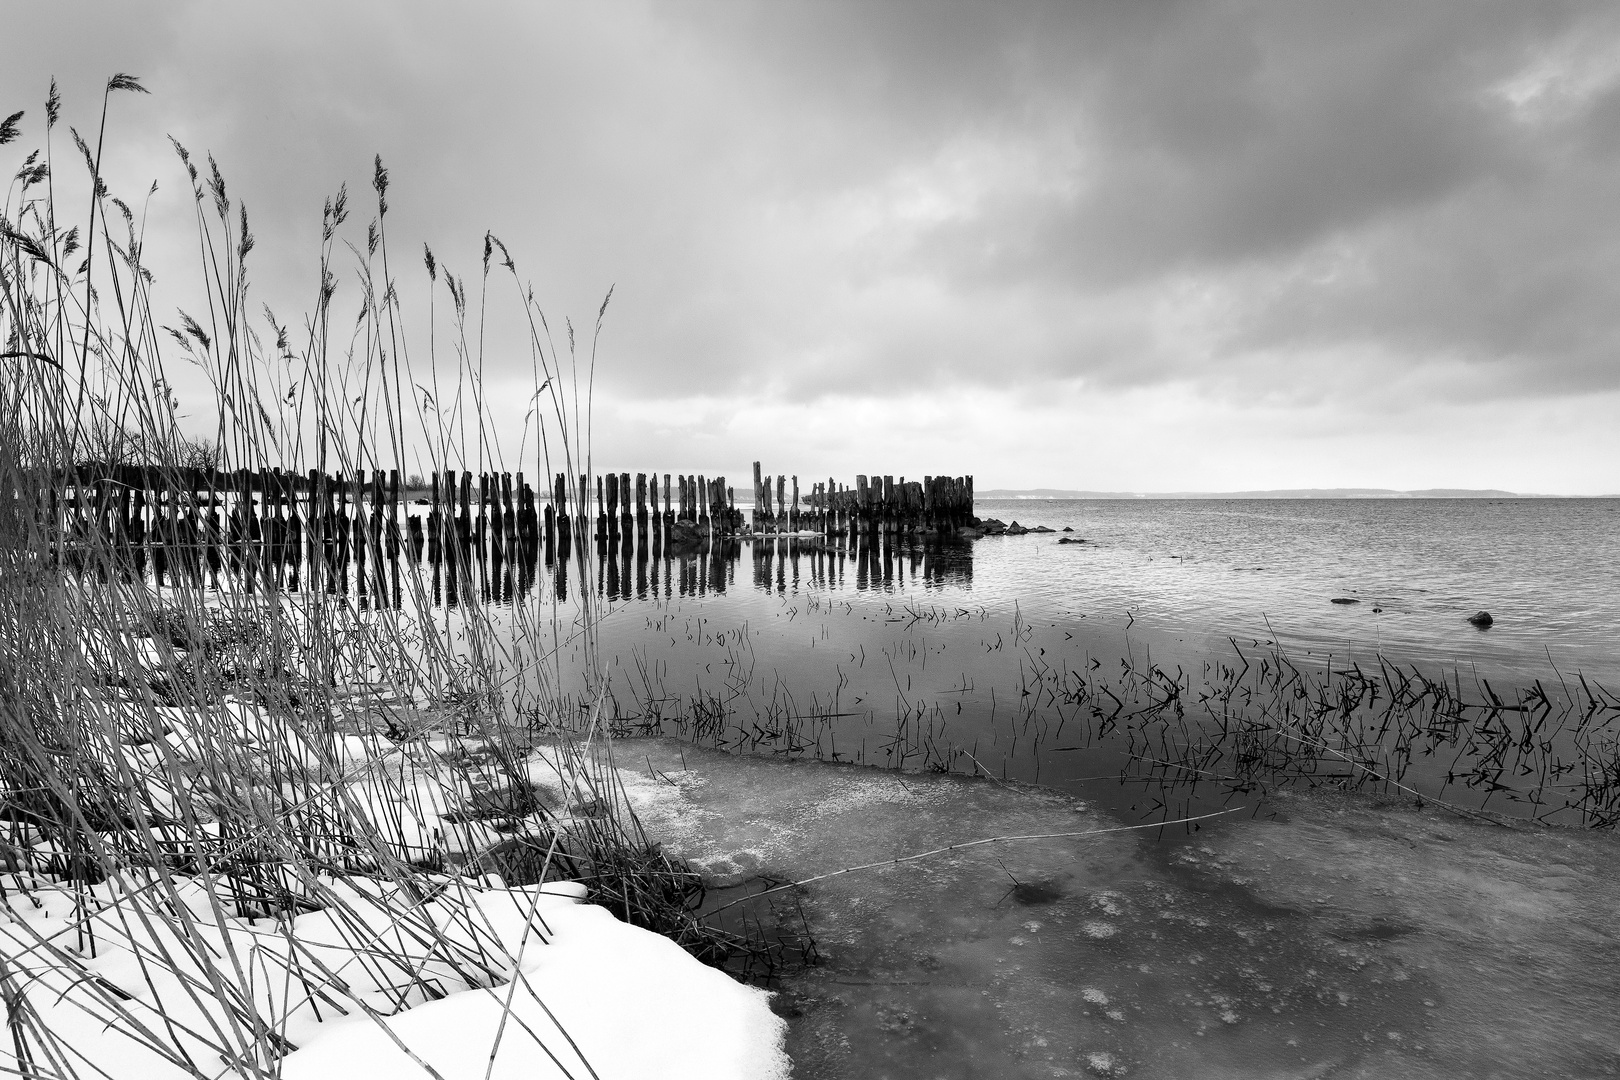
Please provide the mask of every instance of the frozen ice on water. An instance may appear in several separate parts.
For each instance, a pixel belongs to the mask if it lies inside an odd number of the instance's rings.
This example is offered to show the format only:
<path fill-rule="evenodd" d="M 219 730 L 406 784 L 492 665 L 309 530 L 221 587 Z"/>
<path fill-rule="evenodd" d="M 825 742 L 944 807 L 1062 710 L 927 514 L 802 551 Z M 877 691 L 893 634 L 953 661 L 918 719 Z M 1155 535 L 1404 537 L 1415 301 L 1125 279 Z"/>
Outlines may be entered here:
<path fill-rule="evenodd" d="M 1092 897 L 1092 905 L 1109 916 L 1120 916 L 1123 912 L 1122 898 L 1118 894 L 1110 892 L 1101 892 Z"/>
<path fill-rule="evenodd" d="M 1095 1074 L 1108 1077 L 1122 1075 L 1123 1071 L 1114 1055 L 1105 1051 L 1089 1052 L 1086 1056 L 1087 1068 Z"/>

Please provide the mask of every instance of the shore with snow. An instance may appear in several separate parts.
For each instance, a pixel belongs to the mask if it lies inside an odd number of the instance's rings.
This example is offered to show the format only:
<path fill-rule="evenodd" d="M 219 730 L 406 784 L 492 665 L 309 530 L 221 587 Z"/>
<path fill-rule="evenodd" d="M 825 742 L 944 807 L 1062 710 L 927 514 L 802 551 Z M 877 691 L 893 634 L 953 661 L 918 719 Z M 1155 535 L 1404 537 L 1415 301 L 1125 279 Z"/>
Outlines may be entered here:
<path fill-rule="evenodd" d="M 19 811 L 11 816 L 0 883 L 0 986 L 14 1038 L 0 1048 L 0 1070 L 35 1078 L 100 1077 L 129 1080 L 240 1076 L 363 1080 L 568 1077 L 766 1080 L 788 1075 L 784 1023 L 771 1010 L 770 996 L 700 962 L 672 941 L 588 900 L 588 886 L 561 871 L 593 856 L 615 819 L 579 750 L 472 732 L 395 701 L 385 711 L 363 685 L 327 695 L 346 710 L 324 718 L 291 699 L 273 703 L 236 693 L 190 699 L 179 691 L 196 657 L 134 625 L 127 634 L 85 634 L 80 662 L 120 676 L 85 682 L 74 704 L 79 730 L 108 738 L 106 760 L 128 801 L 118 828 L 84 834 L 89 849 L 66 852 Z M 531 855 L 526 884 L 501 876 L 514 865 L 487 856 L 516 842 Z M 147 686 L 164 688 L 167 704 L 155 704 Z"/>

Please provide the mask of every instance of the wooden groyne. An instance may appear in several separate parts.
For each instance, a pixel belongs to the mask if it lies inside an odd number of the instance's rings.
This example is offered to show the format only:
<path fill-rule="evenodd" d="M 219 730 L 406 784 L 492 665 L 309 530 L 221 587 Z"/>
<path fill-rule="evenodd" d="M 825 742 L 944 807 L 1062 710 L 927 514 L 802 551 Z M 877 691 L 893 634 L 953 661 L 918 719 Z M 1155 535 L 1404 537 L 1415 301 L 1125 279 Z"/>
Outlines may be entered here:
<path fill-rule="evenodd" d="M 860 475 L 848 486 L 831 478 L 802 487 L 797 476 L 767 476 L 755 462 L 751 503 L 740 503 L 724 475 L 612 472 L 573 478 L 557 473 L 546 491 L 536 492 L 523 473 L 450 470 L 404 484 L 398 470 L 356 470 L 348 473 L 88 466 L 42 481 L 36 522 L 65 556 L 97 550 L 130 553 L 144 572 L 149 560 L 160 584 L 165 575 L 251 568 L 282 579 L 302 563 L 311 585 L 371 566 L 375 575 L 401 558 L 447 565 L 493 562 L 534 566 L 542 552 L 547 566 L 585 555 L 589 543 L 627 565 L 635 549 L 655 554 L 753 538 L 795 537 L 806 540 L 945 536 L 974 524 L 972 477 L 926 477 L 922 480 Z"/>
<path fill-rule="evenodd" d="M 916 533 L 950 533 L 973 524 L 973 477 L 925 476 L 922 481 L 907 481 L 905 477 L 856 475 L 854 486 L 842 485 L 832 478 L 814 483 L 802 501 L 798 476 L 791 477 L 791 499 L 788 495 L 788 476 L 775 476 L 774 507 L 771 477 L 761 475 L 760 463 L 754 462 L 754 531 L 760 533 L 809 531 L 833 536 L 855 532 L 899 534 Z"/>
<path fill-rule="evenodd" d="M 830 536 L 864 533 L 909 534 L 950 533 L 973 525 L 973 477 L 926 477 L 921 481 L 907 481 L 905 477 L 858 475 L 850 486 L 831 478 L 802 490 L 798 476 L 762 474 L 760 462 L 753 463 L 752 503 L 747 514 L 738 505 L 735 488 L 722 476 L 662 473 L 662 506 L 660 507 L 660 474 L 620 472 L 579 478 L 579 490 L 594 495 L 593 532 L 599 540 L 630 531 L 660 533 L 679 543 L 697 539 L 807 533 Z M 568 505 L 566 477 L 558 477 L 551 505 Z"/>

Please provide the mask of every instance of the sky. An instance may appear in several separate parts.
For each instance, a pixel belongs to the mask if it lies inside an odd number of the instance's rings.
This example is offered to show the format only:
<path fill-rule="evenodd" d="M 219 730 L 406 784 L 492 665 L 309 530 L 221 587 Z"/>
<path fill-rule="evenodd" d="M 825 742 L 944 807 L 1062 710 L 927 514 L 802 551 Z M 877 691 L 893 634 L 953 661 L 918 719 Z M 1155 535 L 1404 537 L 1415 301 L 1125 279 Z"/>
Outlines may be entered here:
<path fill-rule="evenodd" d="M 375 154 L 390 169 L 388 235 L 399 291 L 417 341 L 429 335 L 424 243 L 453 274 L 477 281 L 486 231 L 502 240 L 551 323 L 570 317 L 585 339 L 611 286 L 597 349 L 593 449 L 599 468 L 745 474 L 756 459 L 769 471 L 814 476 L 974 474 L 978 487 L 1159 491 L 1322 487 L 1489 488 L 1564 494 L 1620 493 L 1620 9 L 1609 3 L 1253 3 L 1224 0 L 1055 4 L 859 2 L 85 4 L 67 0 L 9 11 L 0 116 L 24 108 L 23 137 L 0 155 L 38 146 L 51 78 L 63 93 L 63 123 L 94 132 L 107 77 L 130 72 L 151 92 L 112 96 L 103 164 L 115 191 L 142 203 L 159 308 L 196 303 L 197 237 L 189 185 L 166 136 L 215 158 L 258 237 L 249 265 L 256 294 L 295 327 L 315 296 L 322 202 L 346 182 L 356 205 L 349 235 L 363 247 Z M 491 307 L 484 390 L 494 424 L 515 431 L 535 386 L 510 282 Z"/>

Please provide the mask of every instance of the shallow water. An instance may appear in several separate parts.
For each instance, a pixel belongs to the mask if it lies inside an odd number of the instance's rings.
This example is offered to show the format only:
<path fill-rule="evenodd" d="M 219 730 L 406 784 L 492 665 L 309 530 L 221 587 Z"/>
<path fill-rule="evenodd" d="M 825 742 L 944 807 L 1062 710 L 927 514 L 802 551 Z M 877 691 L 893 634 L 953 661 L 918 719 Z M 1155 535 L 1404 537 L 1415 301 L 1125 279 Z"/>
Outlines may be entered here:
<path fill-rule="evenodd" d="M 1620 500 L 1365 499 L 1327 500 L 998 501 L 979 504 L 979 516 L 1064 528 L 1095 543 L 1057 546 L 1046 536 L 988 538 L 975 546 L 973 592 L 982 602 L 1021 604 L 1044 613 L 1124 613 L 1188 635 L 1271 637 L 1318 650 L 1382 651 L 1421 663 L 1481 663 L 1522 673 L 1546 671 L 1549 652 L 1560 667 L 1613 681 L 1620 665 Z M 1464 621 L 1478 610 L 1489 610 L 1496 623 L 1483 633 Z M 1333 605 L 1332 598 L 1358 598 L 1358 605 Z"/>
<path fill-rule="evenodd" d="M 1620 805 L 1620 699 L 1592 687 L 1620 688 L 1620 500 L 1233 500 L 983 502 L 979 515 L 1064 531 L 946 543 L 796 538 L 726 541 L 673 551 L 623 537 L 589 545 L 601 650 L 610 678 L 609 721 L 620 730 L 674 733 L 730 748 L 1035 781 L 1064 788 L 1145 820 L 1165 820 L 1225 805 L 1252 789 L 1291 784 L 1401 785 L 1427 797 L 1575 824 L 1614 823 Z M 505 620 L 563 627 L 562 667 L 582 671 L 577 566 L 522 547 L 458 572 L 427 566 L 435 604 L 487 606 Z M 347 577 L 366 603 L 398 603 L 398 578 L 388 588 L 352 566 Z M 1446 689 L 1388 709 L 1414 672 Z M 1483 632 L 1464 620 L 1484 607 L 1497 621 Z M 1276 675 L 1284 668 L 1312 687 L 1313 698 Z"/>
<path fill-rule="evenodd" d="M 1570 823 L 1610 823 L 1591 807 L 1614 802 L 1612 763 L 1620 710 L 1591 710 L 1577 675 L 1614 687 L 1620 589 L 1611 588 L 1614 502 L 1432 502 L 1050 503 L 987 504 L 980 513 L 1076 532 L 986 538 L 966 544 L 848 547 L 792 540 L 744 542 L 660 561 L 617 550 L 601 564 L 604 654 L 612 658 L 617 716 L 633 730 L 676 731 L 728 746 L 917 769 L 939 768 L 1047 783 L 1099 800 L 1126 814 L 1163 820 L 1224 805 L 1253 785 L 1398 783 L 1431 798 Z M 1307 731 L 1277 679 L 1241 713 L 1271 722 L 1264 748 L 1211 714 L 1207 701 L 1231 690 L 1233 669 L 1282 661 L 1317 681 L 1321 707 L 1341 701 L 1346 668 L 1384 680 L 1351 724 Z M 1402 668 L 1455 687 L 1453 725 L 1434 721 L 1443 703 L 1429 698 L 1386 723 Z M 1487 596 L 1498 622 L 1483 632 L 1464 620 L 1484 603 Z M 1546 710 L 1514 695 L 1551 686 Z M 1154 678 L 1173 684 L 1178 699 L 1166 708 Z"/>
<path fill-rule="evenodd" d="M 721 873 L 738 868 L 812 882 L 799 892 L 824 961 L 782 985 L 796 1075 L 810 1077 L 1508 1077 L 1616 1075 L 1620 1050 L 1610 1019 L 1616 994 L 1612 834 L 1527 827 L 1504 829 L 1405 801 L 1290 795 L 1203 823 L 1197 833 L 1159 841 L 1156 830 L 1120 831 L 1112 817 L 1044 789 L 732 757 L 651 739 L 615 743 L 629 798 L 671 851 Z"/>

